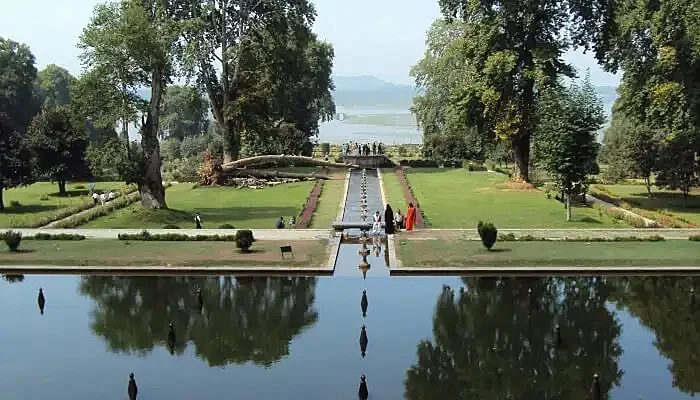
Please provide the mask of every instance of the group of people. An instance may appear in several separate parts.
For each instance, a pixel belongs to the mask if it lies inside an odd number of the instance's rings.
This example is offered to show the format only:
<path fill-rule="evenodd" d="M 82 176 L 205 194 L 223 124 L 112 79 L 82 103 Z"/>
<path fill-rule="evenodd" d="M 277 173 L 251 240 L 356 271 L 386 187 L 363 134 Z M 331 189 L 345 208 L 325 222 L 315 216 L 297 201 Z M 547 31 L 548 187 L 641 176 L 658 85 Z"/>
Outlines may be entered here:
<path fill-rule="evenodd" d="M 285 229 L 285 224 L 284 217 L 280 217 L 277 221 L 276 224 L 276 228 L 279 229 Z M 289 218 L 288 228 L 289 227 L 290 229 L 294 229 L 296 225 L 296 217 L 293 216 Z"/>
<path fill-rule="evenodd" d="M 105 193 L 98 194 L 97 192 L 93 192 L 92 195 L 93 201 L 96 206 L 99 202 L 102 206 L 103 205 L 107 202 L 113 200 L 116 196 L 116 195 L 111 189 L 109 192 Z"/>
<path fill-rule="evenodd" d="M 379 155 L 384 154 L 385 147 L 382 143 L 375 142 L 371 144 L 363 144 L 355 142 L 348 143 L 341 144 L 341 153 L 343 156 L 350 155 L 362 155 L 360 156 Z"/>
<path fill-rule="evenodd" d="M 384 213 L 384 220 L 385 224 L 384 228 L 384 232 L 388 235 L 404 229 L 408 231 L 411 231 L 415 225 L 416 221 L 416 209 L 412 203 L 409 203 L 406 215 L 403 215 L 399 209 L 395 214 L 392 208 L 388 203 Z M 379 235 L 381 232 L 382 217 L 379 211 L 376 211 L 374 215 L 373 226 L 372 230 L 374 235 Z"/>

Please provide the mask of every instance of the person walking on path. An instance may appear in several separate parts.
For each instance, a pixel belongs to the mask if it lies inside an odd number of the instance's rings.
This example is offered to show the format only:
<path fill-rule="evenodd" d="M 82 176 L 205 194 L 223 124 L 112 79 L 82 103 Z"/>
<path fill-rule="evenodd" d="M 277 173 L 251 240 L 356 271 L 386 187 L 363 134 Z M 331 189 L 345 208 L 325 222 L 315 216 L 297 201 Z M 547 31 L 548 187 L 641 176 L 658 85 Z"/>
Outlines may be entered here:
<path fill-rule="evenodd" d="M 395 233 L 395 229 L 394 218 L 393 210 L 389 204 L 386 205 L 386 206 L 384 218 L 385 224 L 385 233 L 388 235 L 393 234 Z"/>
<path fill-rule="evenodd" d="M 202 229 L 201 220 L 200 214 L 198 213 L 195 214 L 195 219 L 196 229 Z"/>
<path fill-rule="evenodd" d="M 411 203 L 410 202 L 407 210 L 405 223 L 407 232 L 408 231 L 412 231 L 416 221 L 416 210 L 413 204 Z"/>

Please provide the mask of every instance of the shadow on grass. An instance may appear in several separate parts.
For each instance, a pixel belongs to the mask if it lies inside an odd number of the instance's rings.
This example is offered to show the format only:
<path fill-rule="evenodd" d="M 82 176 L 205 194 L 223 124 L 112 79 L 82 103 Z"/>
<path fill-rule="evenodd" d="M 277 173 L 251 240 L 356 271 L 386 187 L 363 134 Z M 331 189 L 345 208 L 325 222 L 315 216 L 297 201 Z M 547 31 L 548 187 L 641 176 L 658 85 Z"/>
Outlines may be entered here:
<path fill-rule="evenodd" d="M 244 255 L 255 254 L 265 253 L 266 251 L 267 250 L 259 249 L 252 249 L 252 248 L 246 251 L 243 251 L 239 249 L 237 249 L 235 250 L 236 254 L 240 254 Z"/>
<path fill-rule="evenodd" d="M 10 206 L 6 205 L 4 209 L 0 211 L 0 215 L 7 215 L 11 214 L 16 215 L 36 213 L 55 210 L 60 206 L 56 205 L 30 204 L 32 205 Z"/>
<path fill-rule="evenodd" d="M 14 251 L 8 250 L 6 251 L 12 254 L 21 254 L 30 253 L 34 253 L 37 251 L 33 249 L 19 249 Z"/>
<path fill-rule="evenodd" d="M 627 196 L 621 197 L 621 200 L 637 205 L 642 208 L 647 209 L 668 209 L 672 211 L 686 211 L 700 208 L 700 195 L 693 194 L 689 194 L 686 205 L 683 195 L 680 193 L 666 192 L 652 192 L 652 197 L 647 197 L 647 192 L 642 193 L 633 193 Z"/>
<path fill-rule="evenodd" d="M 487 251 L 487 253 L 502 253 L 511 252 L 512 250 L 508 248 L 492 248 L 492 249 Z"/>
<path fill-rule="evenodd" d="M 574 221 L 586 223 L 601 224 L 602 224 L 602 221 L 599 220 L 592 217 L 587 217 L 589 216 L 578 219 L 579 220 L 574 219 Z"/>

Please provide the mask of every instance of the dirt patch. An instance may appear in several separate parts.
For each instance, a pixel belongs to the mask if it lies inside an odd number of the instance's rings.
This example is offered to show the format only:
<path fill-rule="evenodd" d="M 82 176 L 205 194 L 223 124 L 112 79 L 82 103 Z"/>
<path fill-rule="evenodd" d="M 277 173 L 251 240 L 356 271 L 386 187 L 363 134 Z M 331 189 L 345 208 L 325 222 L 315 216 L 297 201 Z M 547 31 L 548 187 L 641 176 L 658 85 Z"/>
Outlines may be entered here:
<path fill-rule="evenodd" d="M 495 186 L 502 191 L 511 191 L 532 192 L 536 192 L 537 188 L 533 185 L 529 183 L 525 183 L 510 181 Z"/>

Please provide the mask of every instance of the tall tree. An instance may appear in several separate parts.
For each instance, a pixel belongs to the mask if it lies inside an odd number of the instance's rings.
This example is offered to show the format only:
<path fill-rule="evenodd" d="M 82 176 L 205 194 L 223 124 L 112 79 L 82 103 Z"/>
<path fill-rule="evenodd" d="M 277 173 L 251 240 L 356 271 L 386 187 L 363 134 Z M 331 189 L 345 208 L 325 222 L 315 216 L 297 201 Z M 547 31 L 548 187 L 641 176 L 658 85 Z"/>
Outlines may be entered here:
<path fill-rule="evenodd" d="M 536 123 L 535 115 L 539 93 L 561 76 L 573 76 L 574 72 L 571 66 L 561 60 L 561 55 L 570 48 L 569 36 L 586 27 L 582 24 L 569 24 L 571 19 L 589 10 L 578 6 L 578 0 L 536 0 L 522 1 L 500 0 L 439 0 L 442 12 L 448 18 L 458 17 L 465 22 L 461 49 L 467 61 L 462 69 L 462 76 L 450 103 L 468 110 L 481 110 L 480 117 L 467 119 L 468 124 L 479 127 L 478 122 L 483 119 L 482 134 L 494 135 L 503 140 L 508 140 L 512 146 L 515 164 L 514 180 L 529 181 L 528 171 L 530 155 L 531 139 Z"/>
<path fill-rule="evenodd" d="M 140 133 L 141 137 L 141 150 L 132 154 L 135 172 L 128 177 L 128 181 L 138 184 L 143 208 L 167 208 L 162 180 L 158 133 L 163 92 L 175 73 L 176 54 L 181 33 L 177 15 L 179 2 L 152 0 L 122 0 L 116 3 L 98 5 L 90 22 L 81 35 L 80 46 L 83 50 L 83 64 L 98 75 L 100 71 L 104 72 L 113 86 L 121 86 L 122 90 L 116 92 L 130 94 L 120 97 L 122 101 L 131 101 L 121 109 L 130 112 L 139 107 L 141 100 L 132 101 L 134 92 L 140 87 L 150 87 L 150 97 L 145 108 L 141 109 Z"/>
<path fill-rule="evenodd" d="M 35 166 L 39 175 L 48 177 L 57 182 L 60 195 L 65 194 L 66 181 L 75 178 L 84 178 L 88 169 L 85 159 L 85 153 L 89 141 L 89 137 L 85 121 L 80 117 L 76 115 L 66 106 L 61 106 L 43 111 L 34 118 L 29 130 L 29 144 L 35 157 Z"/>
<path fill-rule="evenodd" d="M 44 110 L 64 105 L 69 105 L 71 102 L 71 88 L 77 81 L 75 77 L 71 75 L 69 71 L 61 67 L 54 64 L 49 64 L 37 74 L 37 85 L 39 100 Z"/>
<path fill-rule="evenodd" d="M 406 373 L 405 386 L 405 399 L 422 400 L 442 398 L 457 399 L 570 399 L 583 400 L 589 398 L 591 381 L 594 372 L 601 375 L 602 400 L 609 398 L 609 391 L 619 383 L 622 375 L 618 363 L 622 351 L 619 341 L 621 326 L 605 302 L 612 296 L 612 286 L 600 278 L 534 279 L 510 278 L 490 279 L 465 279 L 465 287 L 458 290 L 445 286 L 437 299 L 433 319 L 433 339 L 421 341 L 417 347 L 417 360 Z M 561 344 L 554 328 L 560 326 Z"/>
<path fill-rule="evenodd" d="M 192 136 L 201 134 L 207 131 L 209 120 L 208 116 L 209 104 L 203 94 L 197 87 L 173 85 L 167 88 L 164 94 L 162 108 L 162 122 L 159 128 L 159 138 L 173 138 L 182 140 L 185 136 Z"/>
<path fill-rule="evenodd" d="M 222 0 L 218 1 L 202 0 L 191 1 L 188 11 L 189 16 L 188 31 L 185 37 L 187 44 L 187 68 L 197 75 L 199 81 L 205 88 L 210 101 L 214 118 L 224 138 L 224 163 L 238 158 L 241 147 L 241 122 L 234 117 L 232 108 L 241 95 L 240 88 L 249 72 L 242 68 L 243 51 L 252 43 L 258 39 L 257 35 L 260 30 L 268 30 L 272 36 L 286 32 L 289 26 L 310 26 L 317 14 L 312 4 L 307 0 L 244 0 L 238 1 Z"/>
<path fill-rule="evenodd" d="M 9 117 L 5 113 L 0 113 L 0 211 L 4 210 L 3 194 L 3 190 L 17 186 L 32 183 L 31 154 L 22 134 L 15 130 Z"/>
<path fill-rule="evenodd" d="M 700 185 L 700 160 L 696 151 L 700 137 L 688 133 L 677 135 L 667 140 L 660 152 L 660 156 L 655 165 L 655 169 L 657 173 L 655 184 L 659 187 L 674 190 L 680 190 L 683 196 L 685 205 L 687 205 L 688 197 L 692 189 Z"/>
<path fill-rule="evenodd" d="M 36 96 L 34 84 L 37 74 L 35 59 L 28 46 L 11 40 L 0 37 L 0 113 L 5 113 L 10 119 L 12 128 L 20 132 L 26 132 L 31 121 L 40 108 Z"/>
<path fill-rule="evenodd" d="M 588 78 L 580 84 L 573 83 L 567 88 L 549 88 L 542 96 L 538 111 L 538 120 L 535 144 L 535 153 L 538 164 L 551 174 L 565 197 L 567 222 L 571 220 L 571 197 L 585 192 L 588 175 L 597 173 L 598 144 L 596 140 L 596 133 L 605 121 L 605 116 L 602 104 Z"/>

